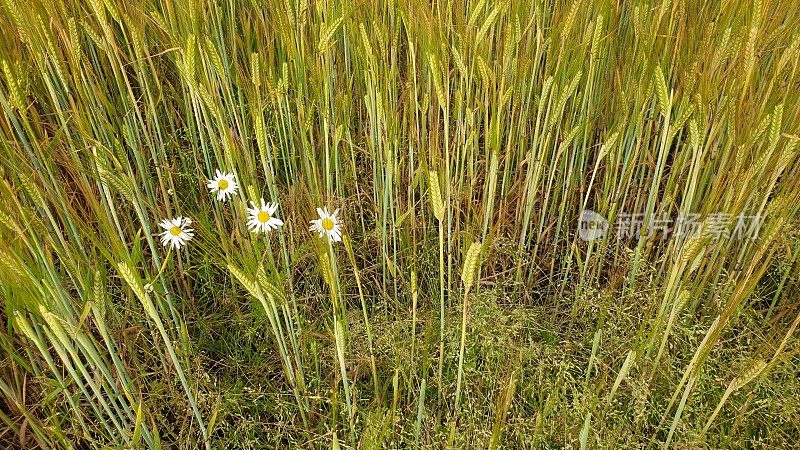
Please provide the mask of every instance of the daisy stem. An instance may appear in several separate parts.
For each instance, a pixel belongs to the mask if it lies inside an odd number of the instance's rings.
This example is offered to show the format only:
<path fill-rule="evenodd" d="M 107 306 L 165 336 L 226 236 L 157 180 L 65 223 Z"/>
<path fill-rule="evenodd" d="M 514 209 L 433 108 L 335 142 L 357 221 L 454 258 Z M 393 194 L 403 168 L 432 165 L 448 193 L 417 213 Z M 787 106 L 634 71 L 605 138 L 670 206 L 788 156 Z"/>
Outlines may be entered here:
<path fill-rule="evenodd" d="M 346 317 L 344 313 L 340 313 L 339 308 L 344 309 L 340 296 L 338 268 L 337 267 L 332 242 L 328 239 L 328 255 L 331 268 L 331 296 L 334 303 L 334 336 L 336 351 L 342 379 L 349 422 L 351 427 L 351 432 L 353 429 L 353 406 L 351 402 L 351 396 L 349 382 L 344 354 L 345 346 L 345 331 L 344 324 L 341 319 Z"/>
<path fill-rule="evenodd" d="M 275 261 L 271 249 L 271 238 L 268 232 L 266 235 L 266 247 L 264 252 L 269 262 L 269 266 L 271 270 L 275 273 L 277 273 Z"/>

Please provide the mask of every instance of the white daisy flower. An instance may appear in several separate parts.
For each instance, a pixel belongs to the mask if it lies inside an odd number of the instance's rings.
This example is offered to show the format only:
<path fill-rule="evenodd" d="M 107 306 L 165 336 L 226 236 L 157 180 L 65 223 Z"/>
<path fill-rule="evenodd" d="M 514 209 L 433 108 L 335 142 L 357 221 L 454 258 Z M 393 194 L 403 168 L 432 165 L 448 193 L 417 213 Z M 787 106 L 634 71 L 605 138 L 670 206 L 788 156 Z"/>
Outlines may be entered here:
<path fill-rule="evenodd" d="M 238 185 L 235 179 L 235 175 L 232 173 L 221 172 L 218 168 L 216 171 L 216 177 L 208 181 L 207 186 L 212 194 L 216 193 L 217 200 L 225 202 L 229 196 L 236 195 L 239 186 Z"/>
<path fill-rule="evenodd" d="M 261 232 L 266 233 L 283 225 L 283 221 L 273 216 L 278 206 L 278 203 L 267 203 L 262 197 L 260 200 L 260 206 L 254 202 L 251 201 L 252 208 L 246 208 L 250 218 L 246 226 L 253 232 Z"/>
<path fill-rule="evenodd" d="M 161 234 L 161 243 L 165 246 L 172 245 L 175 249 L 179 249 L 194 237 L 194 230 L 188 226 L 192 223 L 191 218 L 179 216 L 172 219 L 164 219 L 158 224 L 165 230 Z"/>
<path fill-rule="evenodd" d="M 336 209 L 331 215 L 326 208 L 317 208 L 319 219 L 312 220 L 311 223 L 310 231 L 319 233 L 319 237 L 327 236 L 329 242 L 342 241 L 341 225 L 337 216 L 340 209 Z"/>

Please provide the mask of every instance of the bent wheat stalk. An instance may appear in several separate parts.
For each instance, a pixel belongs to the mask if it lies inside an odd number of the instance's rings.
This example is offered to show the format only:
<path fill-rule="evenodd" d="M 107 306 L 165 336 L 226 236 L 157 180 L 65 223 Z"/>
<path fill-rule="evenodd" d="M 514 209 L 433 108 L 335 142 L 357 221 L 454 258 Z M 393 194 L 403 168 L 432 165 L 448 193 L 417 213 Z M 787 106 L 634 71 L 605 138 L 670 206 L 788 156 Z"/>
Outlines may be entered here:
<path fill-rule="evenodd" d="M 474 283 L 480 260 L 481 244 L 477 242 L 472 243 L 467 252 L 462 272 L 462 279 L 465 289 L 462 305 L 462 319 L 458 369 L 454 415 L 459 409 L 461 394 L 461 389 L 463 374 L 463 367 L 465 348 L 467 318 L 468 312 L 468 297 L 470 290 Z"/>

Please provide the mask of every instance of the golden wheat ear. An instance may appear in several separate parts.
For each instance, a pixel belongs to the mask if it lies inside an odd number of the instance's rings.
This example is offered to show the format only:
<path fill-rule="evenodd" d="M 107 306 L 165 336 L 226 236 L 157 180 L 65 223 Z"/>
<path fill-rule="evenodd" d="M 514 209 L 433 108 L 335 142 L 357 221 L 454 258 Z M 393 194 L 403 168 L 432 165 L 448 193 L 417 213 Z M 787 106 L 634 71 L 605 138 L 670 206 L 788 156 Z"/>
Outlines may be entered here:
<path fill-rule="evenodd" d="M 477 242 L 473 242 L 468 249 L 465 258 L 461 276 L 462 280 L 466 289 L 470 289 L 474 284 L 480 261 L 481 247 L 481 243 Z"/>

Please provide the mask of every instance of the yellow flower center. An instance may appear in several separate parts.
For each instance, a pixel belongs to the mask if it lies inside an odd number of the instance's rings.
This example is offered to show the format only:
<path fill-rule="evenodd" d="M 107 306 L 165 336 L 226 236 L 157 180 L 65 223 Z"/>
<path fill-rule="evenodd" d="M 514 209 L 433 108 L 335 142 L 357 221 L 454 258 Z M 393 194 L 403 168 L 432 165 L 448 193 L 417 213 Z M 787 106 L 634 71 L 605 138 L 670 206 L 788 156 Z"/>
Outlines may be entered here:
<path fill-rule="evenodd" d="M 260 211 L 262 212 L 259 212 L 257 217 L 260 223 L 265 223 L 270 220 L 271 217 L 269 213 L 265 211 Z"/>
<path fill-rule="evenodd" d="M 182 231 L 180 227 L 174 226 L 169 229 L 171 235 L 176 237 L 180 235 Z"/>
<path fill-rule="evenodd" d="M 322 221 L 322 227 L 327 231 L 331 231 L 334 227 L 334 222 L 332 219 L 328 218 L 324 218 Z"/>
<path fill-rule="evenodd" d="M 219 189 L 224 190 L 228 189 L 229 183 L 227 180 L 223 179 L 218 181 L 218 185 Z"/>

